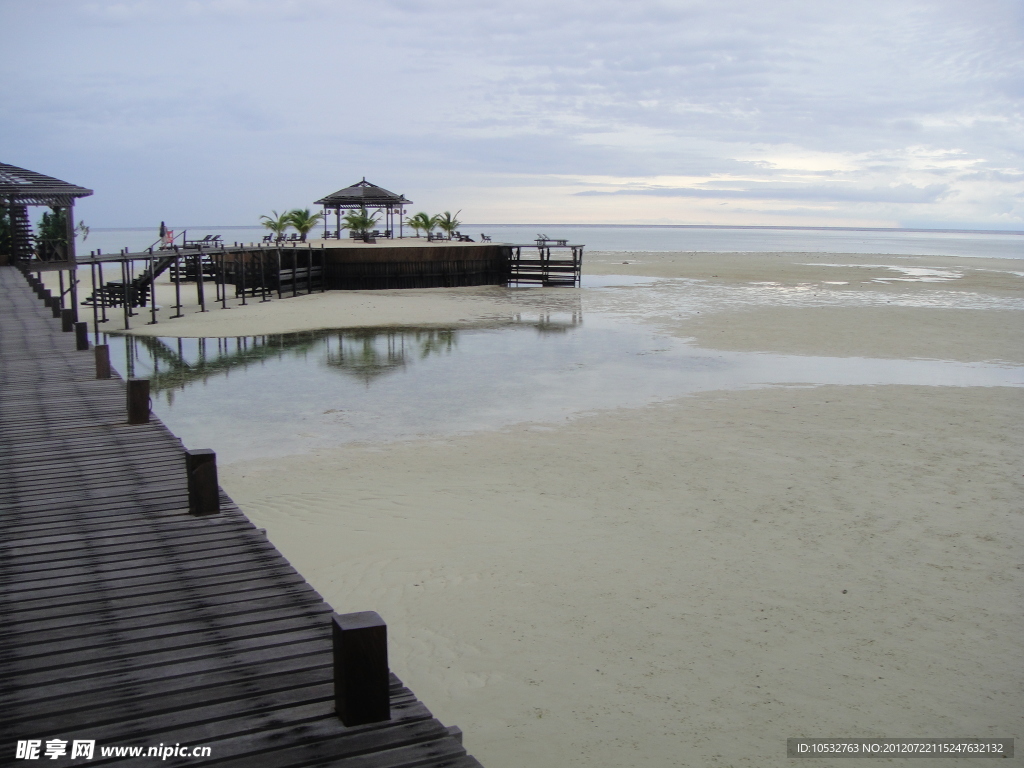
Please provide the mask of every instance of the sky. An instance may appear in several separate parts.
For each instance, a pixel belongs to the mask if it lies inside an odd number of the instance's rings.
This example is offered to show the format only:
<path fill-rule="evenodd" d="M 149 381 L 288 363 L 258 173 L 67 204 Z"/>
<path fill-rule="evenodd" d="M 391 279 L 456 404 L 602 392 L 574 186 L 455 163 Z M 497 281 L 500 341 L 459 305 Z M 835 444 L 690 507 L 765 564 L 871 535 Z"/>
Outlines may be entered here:
<path fill-rule="evenodd" d="M 75 209 L 94 227 L 236 225 L 256 224 L 261 214 L 303 206 L 363 178 L 414 200 L 412 211 L 457 211 L 469 223 L 683 224 L 1024 229 L 1024 4 L 1017 0 L 664 0 L 379 0 L 357 3 L 341 0 L 0 0 L 0 160 L 96 190 Z"/>

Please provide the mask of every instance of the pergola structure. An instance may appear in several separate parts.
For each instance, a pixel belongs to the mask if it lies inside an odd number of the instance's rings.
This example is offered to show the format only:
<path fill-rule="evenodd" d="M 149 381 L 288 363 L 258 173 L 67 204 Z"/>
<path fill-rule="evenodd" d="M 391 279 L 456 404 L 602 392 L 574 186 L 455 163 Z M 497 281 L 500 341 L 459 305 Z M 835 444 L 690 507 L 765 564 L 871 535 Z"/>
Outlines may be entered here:
<path fill-rule="evenodd" d="M 77 311 L 77 293 L 75 239 L 75 226 L 73 208 L 76 199 L 92 195 L 93 191 L 43 174 L 0 162 L 0 213 L 4 213 L 9 229 L 9 252 L 5 255 L 12 260 L 26 262 L 33 272 L 69 270 L 67 293 L 72 307 Z M 34 242 L 28 214 L 28 206 L 46 206 L 57 212 L 62 212 L 65 220 L 64 239 Z M 63 306 L 64 298 L 63 274 L 61 274 L 61 301 Z M 5 254 L 0 253 L 1 264 Z"/>
<path fill-rule="evenodd" d="M 403 229 L 405 206 L 413 202 L 402 195 L 391 192 L 369 182 L 364 177 L 362 181 L 340 190 L 319 200 L 314 203 L 324 207 L 326 223 L 328 211 L 335 211 L 337 236 L 340 237 L 342 211 L 349 211 L 363 209 L 369 210 L 374 209 L 383 211 L 385 215 L 385 227 L 389 237 L 394 237 L 396 214 L 398 218 L 399 237 L 404 233 Z"/>
<path fill-rule="evenodd" d="M 50 263 L 75 264 L 75 247 L 73 207 L 75 199 L 92 195 L 93 191 L 46 175 L 4 163 L 0 163 L 0 206 L 6 210 L 11 231 L 11 249 L 10 256 L 17 260 L 36 260 Z M 64 211 L 66 223 L 66 233 L 64 242 L 48 243 L 46 248 L 34 249 L 27 206 L 47 206 L 56 211 Z"/>

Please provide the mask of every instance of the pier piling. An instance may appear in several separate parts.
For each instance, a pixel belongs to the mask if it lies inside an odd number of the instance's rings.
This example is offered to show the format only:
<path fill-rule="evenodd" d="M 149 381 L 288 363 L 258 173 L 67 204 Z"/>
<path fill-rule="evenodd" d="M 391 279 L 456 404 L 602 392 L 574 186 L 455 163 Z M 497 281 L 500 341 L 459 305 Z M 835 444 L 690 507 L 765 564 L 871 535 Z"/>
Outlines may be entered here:
<path fill-rule="evenodd" d="M 74 329 L 76 337 L 76 349 L 79 351 L 88 351 L 89 347 L 88 332 L 88 323 L 83 321 L 74 323 Z"/>
<path fill-rule="evenodd" d="M 127 398 L 128 424 L 147 424 L 150 419 L 150 383 L 149 379 L 129 378 L 127 382 Z"/>
<path fill-rule="evenodd" d="M 216 453 L 210 449 L 193 449 L 185 451 L 186 468 L 188 483 L 189 513 L 198 516 L 214 514 L 220 512 L 220 505 L 216 464 Z"/>
<path fill-rule="evenodd" d="M 111 378 L 111 369 L 109 353 L 109 346 L 105 344 L 101 345 L 98 344 L 94 346 L 95 363 L 96 379 L 107 379 Z"/>
<path fill-rule="evenodd" d="M 374 611 L 332 615 L 335 705 L 338 716 L 346 727 L 390 720 L 389 672 L 387 649 L 387 628 L 382 618 Z"/>

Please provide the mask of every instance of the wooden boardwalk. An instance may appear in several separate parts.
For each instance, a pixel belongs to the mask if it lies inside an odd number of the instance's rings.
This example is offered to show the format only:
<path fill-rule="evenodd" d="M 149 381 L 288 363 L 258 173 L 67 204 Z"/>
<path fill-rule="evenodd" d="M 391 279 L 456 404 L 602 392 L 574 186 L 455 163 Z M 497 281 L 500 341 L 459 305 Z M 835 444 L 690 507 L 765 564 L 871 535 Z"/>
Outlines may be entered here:
<path fill-rule="evenodd" d="M 355 768 L 418 766 L 480 766 L 464 749 L 456 729 L 447 729 L 392 675 L 390 721 L 345 728 L 334 713 L 331 626 L 332 610 L 222 492 L 220 515 L 189 516 L 182 444 L 160 422 L 131 426 L 126 423 L 124 383 L 120 379 L 96 380 L 92 352 L 76 352 L 74 334 L 64 332 L 13 267 L 0 267 L 0 738 L 0 764 L 40 764 L 14 759 L 17 740 L 59 740 L 96 740 L 93 760 L 41 757 L 44 764 L 152 764 L 160 758 L 101 757 L 102 746 L 209 746 L 210 757 L 170 757 L 160 765 L 244 766 L 248 768 L 334 765 Z"/>

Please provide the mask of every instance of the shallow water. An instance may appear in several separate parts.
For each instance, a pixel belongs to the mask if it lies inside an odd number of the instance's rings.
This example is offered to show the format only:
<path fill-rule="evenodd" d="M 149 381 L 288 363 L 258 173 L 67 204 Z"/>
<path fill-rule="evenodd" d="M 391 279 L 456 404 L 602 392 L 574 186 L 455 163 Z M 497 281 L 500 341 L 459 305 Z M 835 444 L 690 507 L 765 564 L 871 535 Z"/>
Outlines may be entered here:
<path fill-rule="evenodd" d="M 589 411 L 642 405 L 704 391 L 776 386 L 895 384 L 943 386 L 1024 386 L 1024 367 L 942 361 L 817 357 L 717 351 L 698 348 L 644 325 L 608 315 L 549 312 L 501 327 L 474 330 L 380 329 L 317 332 L 237 339 L 157 339 L 109 337 L 114 363 L 120 373 L 151 378 L 155 412 L 190 447 L 213 447 L 225 462 L 309 452 L 340 444 L 448 436 L 530 422 L 541 428 Z"/>

